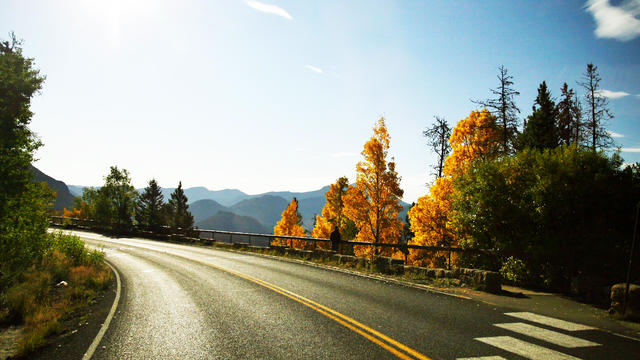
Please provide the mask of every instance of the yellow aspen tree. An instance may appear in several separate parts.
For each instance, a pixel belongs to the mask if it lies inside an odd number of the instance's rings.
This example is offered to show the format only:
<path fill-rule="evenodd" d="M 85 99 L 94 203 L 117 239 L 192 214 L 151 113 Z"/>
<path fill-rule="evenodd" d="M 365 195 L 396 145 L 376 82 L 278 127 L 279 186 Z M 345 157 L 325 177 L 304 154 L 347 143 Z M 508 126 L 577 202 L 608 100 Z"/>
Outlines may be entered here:
<path fill-rule="evenodd" d="M 458 241 L 453 230 L 453 225 L 450 220 L 452 195 L 454 191 L 453 184 L 454 179 L 464 174 L 473 161 L 480 159 L 492 159 L 500 153 L 500 132 L 496 124 L 496 117 L 485 109 L 478 111 L 474 111 L 466 118 L 460 121 L 453 130 L 449 141 L 453 151 L 446 159 L 444 169 L 444 176 L 438 179 L 430 189 L 430 193 L 418 199 L 417 204 L 409 212 L 411 229 L 416 236 L 408 243 L 414 245 L 439 246 L 456 246 Z M 413 249 L 409 249 L 409 262 L 415 265 L 431 267 L 444 267 L 448 260 L 448 254 Z M 452 256 L 452 262 L 456 261 L 457 256 Z"/>
<path fill-rule="evenodd" d="M 426 195 L 418 199 L 417 203 L 409 212 L 409 216 L 411 224 L 411 228 L 416 236 L 408 243 L 414 245 L 439 246 L 450 246 L 456 243 L 456 239 L 454 235 L 452 227 L 449 221 L 449 214 L 451 210 L 451 197 L 453 190 L 453 185 L 450 177 L 442 177 L 437 179 L 435 184 L 430 189 L 430 195 Z M 436 268 L 444 267 L 447 263 L 448 259 L 448 254 L 415 249 L 409 249 L 408 262 L 414 265 Z"/>
<path fill-rule="evenodd" d="M 450 177 L 455 178 L 461 175 L 466 171 L 473 161 L 480 159 L 484 160 L 496 158 L 500 151 L 500 132 L 496 123 L 496 117 L 492 115 L 488 110 L 484 109 L 480 111 L 472 111 L 467 118 L 460 121 L 453 130 L 452 134 L 449 140 L 452 150 L 445 162 L 444 175 Z"/>
<path fill-rule="evenodd" d="M 349 187 L 348 179 L 345 177 L 341 177 L 335 183 L 331 185 L 329 190 L 325 195 L 326 203 L 322 210 L 322 213 L 316 217 L 316 222 L 311 236 L 318 238 L 329 238 L 334 228 L 337 226 L 342 236 L 346 235 L 349 219 L 343 214 L 344 206 L 344 197 Z M 318 243 L 319 248 L 329 248 L 330 243 Z"/>
<path fill-rule="evenodd" d="M 296 198 L 294 198 L 283 212 L 281 219 L 274 228 L 274 235 L 281 235 L 298 236 L 303 237 L 307 235 L 302 225 L 302 218 L 298 211 L 298 202 Z M 276 238 L 273 242 L 273 245 L 290 245 L 295 248 L 305 248 L 307 245 L 305 240 L 296 240 Z"/>
<path fill-rule="evenodd" d="M 403 225 L 402 221 L 398 218 L 398 213 L 403 209 L 398 200 L 403 196 L 403 191 L 400 187 L 400 178 L 395 169 L 395 163 L 393 158 L 387 162 L 390 139 L 384 119 L 380 118 L 374 126 L 374 134 L 365 144 L 362 153 L 364 160 L 358 163 L 356 167 L 357 177 L 355 185 L 348 190 L 344 198 L 344 214 L 354 222 L 359 231 L 355 240 L 360 241 L 382 243 L 398 243 Z M 389 256 L 393 252 L 391 248 L 385 248 L 366 246 L 354 246 L 354 253 L 358 256 L 371 256 L 382 255 Z"/>

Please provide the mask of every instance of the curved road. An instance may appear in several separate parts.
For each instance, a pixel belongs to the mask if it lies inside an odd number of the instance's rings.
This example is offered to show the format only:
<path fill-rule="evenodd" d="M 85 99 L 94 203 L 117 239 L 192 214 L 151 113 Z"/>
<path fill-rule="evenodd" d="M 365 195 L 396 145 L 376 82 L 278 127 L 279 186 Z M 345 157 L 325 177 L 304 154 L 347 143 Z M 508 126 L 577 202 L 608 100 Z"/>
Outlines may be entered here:
<path fill-rule="evenodd" d="M 325 269 L 247 254 L 138 239 L 114 239 L 91 233 L 73 232 L 90 245 L 104 249 L 109 262 L 117 268 L 122 279 L 122 295 L 116 314 L 94 354 L 93 359 L 338 359 L 457 359 L 466 358 L 489 359 L 637 359 L 640 355 L 640 342 L 620 337 L 578 324 L 561 321 L 468 300 Z"/>

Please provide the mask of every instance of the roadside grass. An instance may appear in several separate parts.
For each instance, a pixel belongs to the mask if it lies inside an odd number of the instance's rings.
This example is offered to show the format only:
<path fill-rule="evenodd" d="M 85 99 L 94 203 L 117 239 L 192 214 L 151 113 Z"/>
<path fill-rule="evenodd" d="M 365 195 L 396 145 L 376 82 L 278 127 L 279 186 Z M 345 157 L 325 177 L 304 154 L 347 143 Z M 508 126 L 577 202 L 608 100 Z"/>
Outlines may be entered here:
<path fill-rule="evenodd" d="M 63 320 L 78 310 L 94 303 L 98 295 L 109 287 L 112 279 L 111 271 L 104 262 L 104 254 L 99 251 L 86 249 L 83 242 L 77 237 L 57 232 L 48 235 L 50 243 L 49 249 L 40 262 L 24 272 L 17 282 L 7 290 L 4 299 L 0 299 L 0 323 L 24 324 L 24 331 L 18 347 L 18 356 L 26 356 L 34 350 L 45 345 L 48 337 L 61 331 Z"/>

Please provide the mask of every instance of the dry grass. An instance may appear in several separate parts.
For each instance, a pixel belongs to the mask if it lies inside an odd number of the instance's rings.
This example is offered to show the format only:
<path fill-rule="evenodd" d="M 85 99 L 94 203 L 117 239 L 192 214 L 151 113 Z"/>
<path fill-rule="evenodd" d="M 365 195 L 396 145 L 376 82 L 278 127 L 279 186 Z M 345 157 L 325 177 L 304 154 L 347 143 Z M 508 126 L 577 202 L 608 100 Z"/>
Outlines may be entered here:
<path fill-rule="evenodd" d="M 5 300 L 5 318 L 15 323 L 24 323 L 25 327 L 23 335 L 20 341 L 17 355 L 25 356 L 34 350 L 46 344 L 48 337 L 61 331 L 62 327 L 62 321 L 76 310 L 94 302 L 99 292 L 106 290 L 112 279 L 112 274 L 103 261 L 102 253 L 85 251 L 83 243 L 80 252 L 77 238 L 66 238 L 56 235 L 52 250 L 46 255 L 38 266 L 34 266 L 24 273 L 21 280 L 7 290 Z M 55 286 L 62 280 L 66 281 L 69 285 L 60 287 Z"/>

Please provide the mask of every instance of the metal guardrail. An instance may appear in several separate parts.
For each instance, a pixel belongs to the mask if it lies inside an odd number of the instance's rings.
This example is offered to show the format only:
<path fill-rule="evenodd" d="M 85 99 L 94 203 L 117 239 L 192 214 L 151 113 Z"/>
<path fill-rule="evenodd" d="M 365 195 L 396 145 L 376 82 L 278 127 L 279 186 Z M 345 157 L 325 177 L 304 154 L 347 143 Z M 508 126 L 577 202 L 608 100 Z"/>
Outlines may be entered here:
<path fill-rule="evenodd" d="M 323 238 L 306 237 L 253 233 L 237 232 L 208 229 L 193 229 L 192 232 L 197 234 L 199 240 L 207 240 L 232 244 L 247 244 L 251 246 L 268 247 L 272 246 L 272 239 L 301 240 L 315 244 L 319 242 L 330 243 L 331 240 Z M 494 256 L 495 252 L 489 250 L 475 249 L 466 249 L 455 247 L 429 246 L 420 245 L 400 244 L 379 243 L 354 241 L 343 241 L 340 243 L 358 246 L 368 246 L 394 248 L 399 250 L 407 255 L 409 249 L 425 250 L 431 252 L 447 252 L 450 264 L 451 253 L 470 253 Z M 92 220 L 62 217 L 63 216 L 50 216 L 50 222 L 55 225 L 62 226 L 76 226 L 86 228 L 104 228 L 105 226 L 117 226 L 114 224 L 102 224 Z M 133 225 L 134 232 L 149 233 L 149 229 L 143 229 Z M 163 235 L 172 235 L 170 227 L 162 226 Z M 291 248 L 291 241 L 289 245 Z"/>

